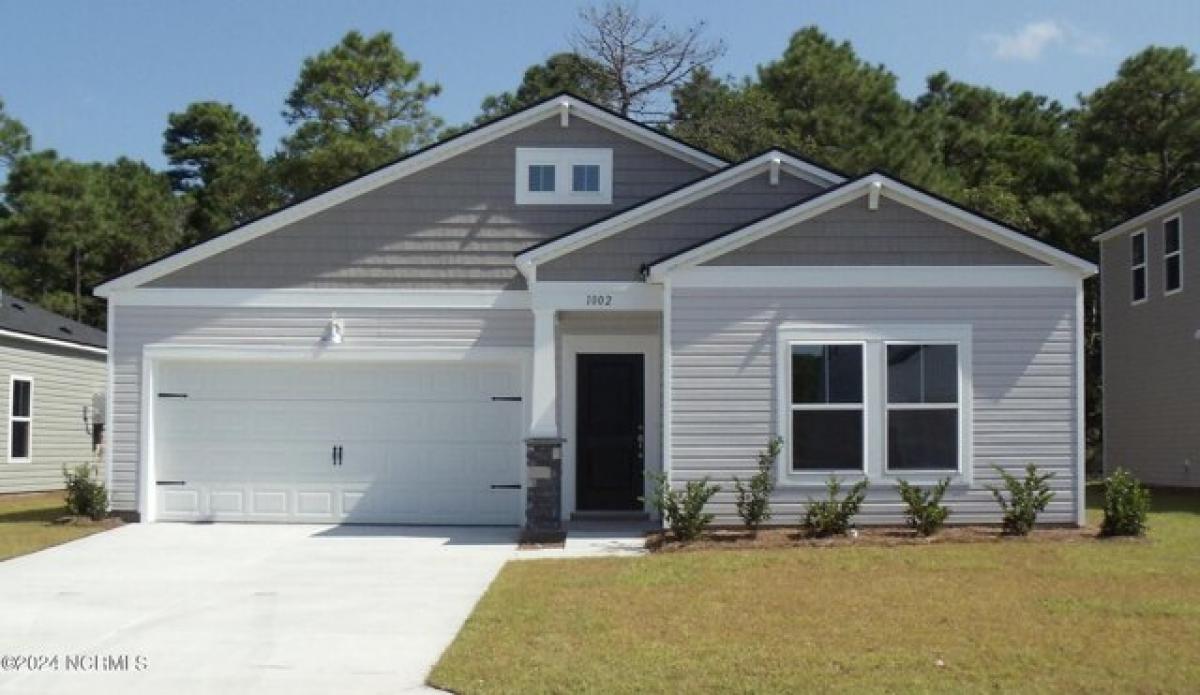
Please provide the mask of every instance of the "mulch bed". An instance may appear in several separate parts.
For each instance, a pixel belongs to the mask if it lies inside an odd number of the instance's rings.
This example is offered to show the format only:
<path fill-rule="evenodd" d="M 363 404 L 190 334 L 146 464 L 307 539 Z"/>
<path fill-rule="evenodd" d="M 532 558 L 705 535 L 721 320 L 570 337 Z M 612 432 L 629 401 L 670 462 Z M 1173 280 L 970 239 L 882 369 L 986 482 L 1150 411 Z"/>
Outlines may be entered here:
<path fill-rule="evenodd" d="M 74 526 L 95 527 L 107 529 L 113 528 L 121 526 L 125 523 L 121 518 L 113 516 L 108 517 L 98 520 L 94 520 L 89 517 L 80 516 L 67 515 L 54 519 L 53 525 Z"/>
<path fill-rule="evenodd" d="M 723 549 L 736 550 L 799 547 L 827 548 L 834 547 L 886 547 L 965 543 L 1091 542 L 1101 540 L 1095 527 L 1040 527 L 1025 537 L 1004 536 L 998 526 L 977 525 L 947 526 L 932 537 L 920 537 L 907 527 L 869 527 L 858 529 L 857 537 L 839 536 L 824 538 L 810 538 L 799 527 L 774 527 L 761 529 L 755 534 L 739 528 L 714 528 L 695 541 L 683 543 L 677 542 L 669 531 L 653 531 L 647 534 L 646 547 L 653 552 L 669 552 Z M 1144 539 L 1130 539 L 1137 543 Z"/>

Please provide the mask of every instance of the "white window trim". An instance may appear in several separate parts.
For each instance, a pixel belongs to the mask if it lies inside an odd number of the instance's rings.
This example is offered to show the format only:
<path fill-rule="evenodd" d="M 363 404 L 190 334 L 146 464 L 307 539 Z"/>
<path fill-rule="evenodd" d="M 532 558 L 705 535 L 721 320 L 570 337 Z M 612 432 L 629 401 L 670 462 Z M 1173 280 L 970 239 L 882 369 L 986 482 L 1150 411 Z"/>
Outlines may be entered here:
<path fill-rule="evenodd" d="M 29 376 L 13 374 L 10 378 L 8 397 L 8 421 L 7 462 L 12 463 L 30 463 L 33 458 L 33 441 L 34 387 L 34 379 Z M 29 382 L 29 416 L 13 416 L 13 389 L 17 381 Z M 14 431 L 13 422 L 29 422 L 28 433 L 27 456 L 18 458 L 12 456 L 12 444 Z"/>
<path fill-rule="evenodd" d="M 1149 275 L 1147 233 L 1146 229 L 1141 229 L 1131 234 L 1130 239 L 1132 240 L 1140 236 L 1142 249 L 1142 263 L 1138 264 L 1133 262 L 1132 246 L 1130 250 L 1131 255 L 1130 260 L 1129 275 L 1130 281 L 1130 300 L 1131 305 L 1139 305 L 1145 303 L 1149 298 Z M 1139 269 L 1143 270 L 1143 296 L 1140 300 L 1135 298 L 1135 293 L 1134 274 Z"/>
<path fill-rule="evenodd" d="M 963 348 L 958 341 L 944 340 L 885 340 L 883 347 L 884 364 L 881 369 L 884 382 L 883 397 L 884 420 L 883 427 L 883 444 L 881 452 L 884 462 L 883 470 L 887 475 L 899 478 L 938 476 L 961 476 L 964 470 L 964 460 L 961 454 L 966 426 L 962 416 L 964 400 L 964 374 L 962 354 Z M 949 410 L 956 409 L 958 423 L 956 447 L 959 453 L 957 466 L 954 470 L 940 469 L 913 469 L 891 470 L 888 458 L 889 445 L 888 436 L 888 416 L 892 411 L 935 410 Z M 886 360 L 886 348 L 893 345 L 955 346 L 957 361 L 957 400 L 952 403 L 891 403 L 888 394 L 888 370 Z"/>
<path fill-rule="evenodd" d="M 1182 212 L 1163 219 L 1163 280 L 1164 296 L 1169 296 L 1182 292 L 1184 285 L 1184 266 L 1183 249 L 1184 241 Z M 1177 251 L 1169 253 L 1166 250 L 1166 230 L 1167 224 L 1172 221 L 1177 221 L 1178 239 L 1179 241 Z M 1167 265 L 1172 258 L 1178 258 L 1179 266 L 1179 287 L 1172 289 L 1167 289 L 1167 281 L 1169 276 L 1167 272 Z"/>
<path fill-rule="evenodd" d="M 889 487 L 901 478 L 915 485 L 931 485 L 948 476 L 953 485 L 970 485 L 973 476 L 972 421 L 972 330 L 970 324 L 899 324 L 848 325 L 785 323 L 777 331 L 776 362 L 776 421 L 778 434 L 784 438 L 784 445 L 776 465 L 777 480 L 781 487 L 823 487 L 829 476 L 834 475 L 851 483 L 864 478 Z M 959 465 L 956 471 L 887 471 L 885 466 L 886 450 L 886 347 L 887 343 L 953 344 L 958 346 L 959 381 Z M 864 470 L 860 472 L 848 471 L 791 471 L 791 345 L 796 344 L 860 344 L 864 345 L 863 363 L 864 373 Z"/>
<path fill-rule="evenodd" d="M 613 167 L 613 150 L 608 148 L 537 148 L 517 147 L 516 151 L 515 188 L 515 202 L 519 205 L 568 205 L 572 204 L 607 205 L 612 203 Z M 599 191 L 573 191 L 573 165 L 596 165 L 600 167 Z M 549 165 L 555 167 L 555 191 L 533 191 L 529 189 L 528 167 L 534 165 Z"/>
<path fill-rule="evenodd" d="M 868 404 L 869 400 L 868 387 L 868 341 L 842 338 L 829 340 L 806 337 L 802 339 L 789 339 L 785 341 L 784 350 L 781 354 L 781 359 L 786 360 L 786 393 L 784 397 L 786 409 L 781 411 L 780 430 L 784 438 L 786 455 L 783 459 L 782 479 L 803 484 L 823 484 L 831 475 L 859 479 L 868 474 L 869 450 L 871 439 L 868 427 L 869 423 Z M 858 469 L 807 469 L 798 471 L 792 469 L 792 414 L 797 411 L 834 411 L 839 410 L 862 412 L 863 421 L 862 460 Z M 793 346 L 807 346 L 852 345 L 861 347 L 861 362 L 862 395 L 859 403 L 794 403 L 791 391 L 792 376 L 791 369 Z"/>

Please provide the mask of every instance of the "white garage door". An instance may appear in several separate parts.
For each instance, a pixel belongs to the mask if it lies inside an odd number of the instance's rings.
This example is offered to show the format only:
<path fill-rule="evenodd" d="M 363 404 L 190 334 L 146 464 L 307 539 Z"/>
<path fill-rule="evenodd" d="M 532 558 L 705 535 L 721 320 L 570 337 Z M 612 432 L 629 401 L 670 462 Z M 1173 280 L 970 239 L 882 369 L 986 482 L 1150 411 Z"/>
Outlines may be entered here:
<path fill-rule="evenodd" d="M 520 370 L 509 364 L 447 363 L 297 363 L 169 362 L 159 365 L 154 390 L 155 474 L 158 516 L 164 520 L 477 524 L 518 524 L 521 518 L 522 416 Z"/>

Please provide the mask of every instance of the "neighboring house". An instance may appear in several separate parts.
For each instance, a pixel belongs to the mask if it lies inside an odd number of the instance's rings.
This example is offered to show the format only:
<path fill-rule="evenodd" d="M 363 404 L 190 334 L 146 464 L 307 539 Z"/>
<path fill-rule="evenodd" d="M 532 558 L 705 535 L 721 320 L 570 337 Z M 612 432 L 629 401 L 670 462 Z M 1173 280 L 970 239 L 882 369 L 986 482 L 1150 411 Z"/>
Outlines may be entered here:
<path fill-rule="evenodd" d="M 4 414 L 0 421 L 6 454 L 0 460 L 0 493 L 27 492 L 60 489 L 64 486 L 63 467 L 101 463 L 100 451 L 103 398 L 106 386 L 106 338 L 103 332 L 54 313 L 0 291 L 0 408 Z"/>
<path fill-rule="evenodd" d="M 949 475 L 954 521 L 997 521 L 999 511 L 984 485 L 998 481 L 993 465 L 1017 472 L 1030 461 L 1055 474 L 1047 522 L 1074 523 L 1083 520 L 1082 282 L 1094 265 L 879 172 L 851 179 L 778 149 L 732 164 L 567 94 L 517 112 L 106 283 L 113 367 L 111 471 L 114 506 L 146 519 L 554 525 L 573 515 L 642 512 L 653 475 L 664 470 L 675 484 L 708 476 L 725 488 L 711 503 L 719 523 L 736 521 L 731 480 L 754 472 L 756 454 L 777 433 L 788 443 L 779 463 L 774 521 L 792 522 L 830 474 L 873 482 L 861 518 L 866 524 L 901 520 L 895 480 L 930 482 Z"/>
<path fill-rule="evenodd" d="M 1103 461 L 1106 474 L 1123 467 L 1148 484 L 1167 486 L 1200 486 L 1200 260 L 1195 245 L 1200 222 L 1200 189 L 1196 189 L 1096 236 L 1101 252 L 1104 422 L 1103 427 Z"/>

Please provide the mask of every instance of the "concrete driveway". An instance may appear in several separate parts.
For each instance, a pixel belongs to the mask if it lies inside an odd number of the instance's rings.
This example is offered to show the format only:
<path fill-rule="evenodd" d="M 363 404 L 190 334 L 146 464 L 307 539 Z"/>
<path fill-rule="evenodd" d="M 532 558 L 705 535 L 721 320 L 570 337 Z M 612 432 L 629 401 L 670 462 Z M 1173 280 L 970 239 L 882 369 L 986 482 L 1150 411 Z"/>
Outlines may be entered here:
<path fill-rule="evenodd" d="M 132 525 L 0 564 L 0 693 L 120 692 L 125 693 L 400 693 L 421 689 L 424 678 L 505 561 L 514 555 L 516 529 L 151 524 Z"/>

